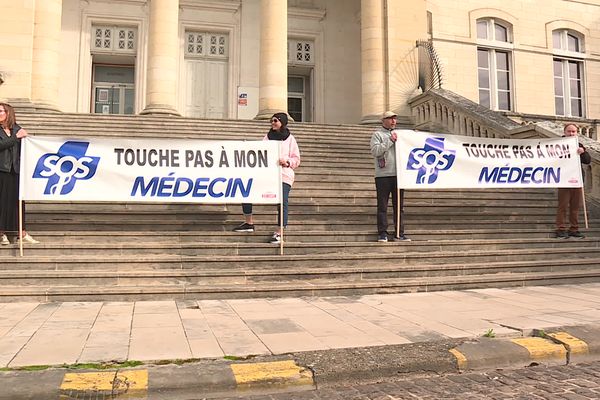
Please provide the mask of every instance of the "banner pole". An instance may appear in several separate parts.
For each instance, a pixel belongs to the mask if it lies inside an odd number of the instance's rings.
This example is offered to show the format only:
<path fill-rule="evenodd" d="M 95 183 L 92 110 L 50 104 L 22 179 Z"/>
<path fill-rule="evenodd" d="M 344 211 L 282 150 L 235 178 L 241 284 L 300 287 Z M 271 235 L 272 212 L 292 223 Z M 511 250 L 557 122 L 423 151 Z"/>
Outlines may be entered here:
<path fill-rule="evenodd" d="M 23 196 L 25 179 L 22 178 L 25 176 L 25 157 L 26 153 L 27 137 L 21 141 L 20 158 L 20 166 L 18 182 L 19 182 L 19 191 L 18 195 L 19 201 L 18 208 L 19 222 L 18 227 L 17 238 L 19 238 L 19 251 L 20 257 L 24 257 L 23 242 Z"/>
<path fill-rule="evenodd" d="M 283 169 L 282 165 L 278 162 L 279 167 L 279 192 L 280 202 L 279 204 L 280 208 L 279 210 L 280 222 L 279 226 L 280 230 L 280 255 L 284 254 L 284 225 L 283 194 L 283 179 L 282 177 Z M 278 147 L 278 161 L 281 159 L 281 144 Z"/>
<path fill-rule="evenodd" d="M 399 240 L 400 234 L 399 236 L 400 222 L 401 207 L 400 200 L 400 194 L 399 175 L 398 166 L 401 165 L 399 161 L 398 148 L 397 144 L 400 139 L 400 135 L 397 134 L 396 130 L 392 131 L 397 135 L 393 145 L 394 149 L 396 168 L 396 200 L 397 198 L 396 205 L 396 221 L 395 238 Z"/>
<path fill-rule="evenodd" d="M 398 187 L 396 188 L 397 204 L 396 209 L 397 213 L 396 224 L 396 229 L 395 236 L 398 240 L 400 237 L 399 232 L 400 228 L 401 216 L 401 211 L 402 207 L 400 195 L 400 188 Z"/>
<path fill-rule="evenodd" d="M 17 237 L 21 239 L 19 239 L 19 243 L 20 257 L 24 257 L 23 244 L 23 239 L 22 235 L 23 229 L 23 202 L 20 198 L 19 201 L 19 228 L 18 226 L 19 232 L 17 233 Z"/>
<path fill-rule="evenodd" d="M 589 228 L 588 224 L 588 220 L 586 202 L 585 191 L 583 185 L 581 188 L 582 201 L 583 205 L 584 218 L 585 224 L 585 228 L 587 229 Z"/>
<path fill-rule="evenodd" d="M 581 176 L 580 174 L 582 184 L 581 188 L 581 192 L 583 208 L 585 227 L 587 229 L 589 228 L 588 223 L 587 211 L 585 194 L 583 174 L 583 170 L 580 166 L 579 170 L 581 174 Z M 576 140 L 576 149 L 579 149 L 579 135 L 575 136 Z M 576 158 L 579 160 L 579 157 Z"/>
<path fill-rule="evenodd" d="M 281 195 L 280 208 L 280 255 L 284 255 L 284 239 L 283 212 L 283 199 Z"/>

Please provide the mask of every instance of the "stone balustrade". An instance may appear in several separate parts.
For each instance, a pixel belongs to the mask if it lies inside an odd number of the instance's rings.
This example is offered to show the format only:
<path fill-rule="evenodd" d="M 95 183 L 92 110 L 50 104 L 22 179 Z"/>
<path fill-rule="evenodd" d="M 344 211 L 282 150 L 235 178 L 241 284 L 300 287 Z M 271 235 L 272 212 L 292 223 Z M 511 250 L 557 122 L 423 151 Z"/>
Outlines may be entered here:
<path fill-rule="evenodd" d="M 511 112 L 506 112 L 504 115 L 522 125 L 545 121 L 550 121 L 564 126 L 567 123 L 574 123 L 578 126 L 581 135 L 596 141 L 598 141 L 598 128 L 600 121 L 592 119 L 573 118 L 547 115 L 540 115 L 526 114 Z"/>

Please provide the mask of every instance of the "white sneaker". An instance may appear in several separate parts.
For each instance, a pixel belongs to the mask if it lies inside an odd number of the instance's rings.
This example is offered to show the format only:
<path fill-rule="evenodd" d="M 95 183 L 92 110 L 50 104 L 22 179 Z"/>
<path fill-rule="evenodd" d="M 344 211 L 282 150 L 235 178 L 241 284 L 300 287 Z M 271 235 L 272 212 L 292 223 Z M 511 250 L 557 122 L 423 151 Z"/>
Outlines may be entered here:
<path fill-rule="evenodd" d="M 274 244 L 280 244 L 281 242 L 281 235 L 277 233 L 273 233 L 272 237 L 270 238 L 269 243 Z"/>
<path fill-rule="evenodd" d="M 24 243 L 35 244 L 39 244 L 40 242 L 28 234 L 22 237 L 23 244 Z M 20 239 L 18 238 L 17 241 L 18 244 Z"/>
<path fill-rule="evenodd" d="M 2 236 L 0 238 L 0 245 L 9 245 L 10 243 L 6 234 L 2 234 Z"/>

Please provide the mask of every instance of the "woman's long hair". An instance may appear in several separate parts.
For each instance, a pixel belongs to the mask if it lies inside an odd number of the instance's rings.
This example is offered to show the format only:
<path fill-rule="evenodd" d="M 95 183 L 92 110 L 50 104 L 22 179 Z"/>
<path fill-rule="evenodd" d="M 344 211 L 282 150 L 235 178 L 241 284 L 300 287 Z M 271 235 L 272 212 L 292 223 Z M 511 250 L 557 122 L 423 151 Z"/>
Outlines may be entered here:
<path fill-rule="evenodd" d="M 0 101 L 0 105 L 4 108 L 6 116 L 6 118 L 2 123 L 2 127 L 5 128 L 12 129 L 15 123 L 16 123 L 16 119 L 14 109 L 10 104 L 6 103 L 1 103 Z"/>

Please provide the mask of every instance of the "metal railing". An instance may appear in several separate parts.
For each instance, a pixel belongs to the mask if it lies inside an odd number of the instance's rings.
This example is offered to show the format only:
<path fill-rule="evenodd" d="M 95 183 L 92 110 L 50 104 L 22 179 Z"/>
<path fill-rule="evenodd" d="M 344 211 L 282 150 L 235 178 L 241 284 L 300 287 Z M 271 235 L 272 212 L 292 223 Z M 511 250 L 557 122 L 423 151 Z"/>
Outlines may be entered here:
<path fill-rule="evenodd" d="M 427 40 L 419 40 L 415 43 L 418 49 L 419 58 L 418 71 L 418 82 L 419 86 L 423 92 L 433 89 L 438 89 L 442 87 L 443 77 L 441 63 L 438 55 L 431 41 Z"/>

